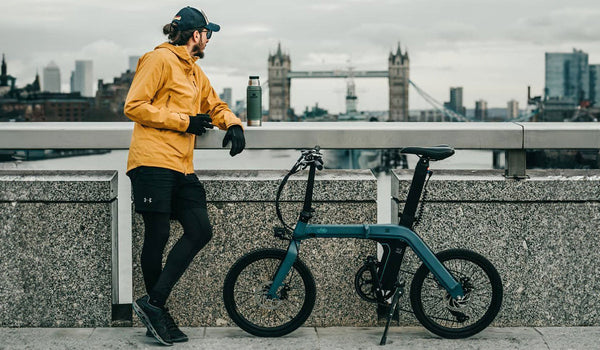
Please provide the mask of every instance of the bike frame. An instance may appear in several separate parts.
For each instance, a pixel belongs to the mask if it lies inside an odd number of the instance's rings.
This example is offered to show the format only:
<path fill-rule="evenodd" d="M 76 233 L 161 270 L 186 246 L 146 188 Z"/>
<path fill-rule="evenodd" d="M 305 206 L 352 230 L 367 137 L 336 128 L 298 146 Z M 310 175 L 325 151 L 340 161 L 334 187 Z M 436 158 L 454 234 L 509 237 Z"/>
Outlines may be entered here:
<path fill-rule="evenodd" d="M 409 246 L 432 273 L 440 284 L 454 298 L 460 298 L 465 295 L 461 285 L 450 273 L 416 232 L 410 229 L 414 223 L 416 211 L 428 172 L 429 160 L 422 156 L 416 167 L 407 199 L 399 225 L 389 224 L 359 225 L 319 225 L 307 224 L 312 216 L 312 201 L 315 173 L 315 166 L 314 162 L 310 164 L 309 175 L 303 209 L 295 228 L 285 256 L 273 278 L 273 282 L 267 294 L 269 298 L 278 299 L 277 292 L 298 256 L 301 241 L 313 238 L 346 238 L 369 239 L 374 240 L 382 244 L 384 252 L 378 274 L 379 281 L 384 289 L 391 290 L 395 284 L 406 246 Z"/>

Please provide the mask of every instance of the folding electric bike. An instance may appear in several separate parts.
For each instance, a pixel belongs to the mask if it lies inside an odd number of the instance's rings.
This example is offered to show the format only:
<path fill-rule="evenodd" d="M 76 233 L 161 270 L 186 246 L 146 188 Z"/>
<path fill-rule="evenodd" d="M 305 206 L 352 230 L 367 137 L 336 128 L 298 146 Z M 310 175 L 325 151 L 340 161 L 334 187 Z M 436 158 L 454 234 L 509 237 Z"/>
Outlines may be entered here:
<path fill-rule="evenodd" d="M 430 161 L 442 160 L 454 154 L 454 150 L 449 146 L 423 147 L 409 147 L 402 149 L 402 153 L 419 155 L 419 158 L 399 224 L 321 225 L 308 223 L 313 215 L 312 202 L 315 172 L 323 168 L 322 155 L 318 146 L 313 149 L 302 151 L 302 155 L 281 182 L 276 199 L 276 213 L 283 226 L 275 228 L 274 236 L 290 241 L 287 251 L 279 249 L 259 249 L 248 253 L 235 262 L 228 272 L 224 284 L 224 304 L 232 320 L 242 329 L 254 335 L 265 337 L 277 337 L 290 333 L 302 325 L 309 316 L 315 303 L 316 291 L 314 279 L 308 267 L 298 256 L 301 240 L 313 238 L 348 238 L 369 239 L 380 243 L 383 249 L 381 260 L 370 255 L 356 274 L 354 284 L 358 294 L 363 300 L 388 306 L 387 321 L 380 344 L 384 345 L 391 320 L 398 307 L 398 300 L 404 292 L 405 281 L 398 278 L 406 247 L 410 247 L 423 263 L 414 274 L 410 289 L 410 303 L 415 316 L 426 329 L 444 338 L 466 338 L 483 330 L 494 320 L 501 307 L 503 292 L 501 279 L 496 269 L 486 258 L 472 251 L 461 249 L 446 250 L 435 255 L 420 237 L 412 230 L 417 220 L 416 215 L 421 195 L 432 173 L 429 169 Z M 289 176 L 309 167 L 309 172 L 303 207 L 295 228 L 288 226 L 283 220 L 279 205 L 280 196 Z"/>

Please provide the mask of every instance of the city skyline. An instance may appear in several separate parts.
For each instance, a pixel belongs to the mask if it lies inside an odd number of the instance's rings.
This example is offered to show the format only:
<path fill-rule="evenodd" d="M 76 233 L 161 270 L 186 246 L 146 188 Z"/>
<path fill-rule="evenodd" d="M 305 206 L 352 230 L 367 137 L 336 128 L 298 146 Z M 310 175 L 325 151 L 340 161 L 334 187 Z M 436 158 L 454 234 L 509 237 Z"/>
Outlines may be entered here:
<path fill-rule="evenodd" d="M 371 70 L 386 69 L 388 53 L 400 42 L 403 50 L 407 49 L 411 60 L 411 79 L 440 102 L 447 101 L 450 86 L 463 86 L 465 107 L 473 109 L 476 100 L 485 99 L 490 107 L 501 107 L 514 98 L 525 107 L 527 86 L 531 85 L 533 95 L 542 95 L 544 87 L 544 53 L 549 52 L 570 52 L 575 48 L 588 53 L 590 65 L 600 63 L 600 25 L 596 19 L 600 13 L 600 5 L 593 1 L 573 1 L 568 4 L 558 1 L 506 1 L 501 4 L 489 1 L 458 1 L 451 4 L 439 0 L 416 3 L 405 1 L 333 1 L 301 3 L 269 0 L 251 4 L 239 1 L 193 4 L 204 9 L 211 20 L 221 25 L 223 29 L 214 35 L 200 63 L 218 93 L 231 86 L 234 101 L 244 98 L 248 75 L 260 75 L 262 83 L 266 80 L 268 54 L 274 52 L 278 42 L 291 57 L 293 70 L 344 69 L 350 64 L 358 69 Z M 143 54 L 165 40 L 161 29 L 178 9 L 189 4 L 181 1 L 145 6 L 145 2 L 87 1 L 83 3 L 66 0 L 48 2 L 8 0 L 0 4 L 0 28 L 10 74 L 18 78 L 17 87 L 32 82 L 37 72 L 54 60 L 62 72 L 62 91 L 68 91 L 68 72 L 73 71 L 75 60 L 91 58 L 94 62 L 94 80 L 110 81 L 128 69 L 128 57 Z M 334 113 L 345 111 L 346 82 L 342 79 L 294 80 L 291 104 L 298 112 L 316 103 Z M 355 79 L 359 110 L 385 110 L 388 106 L 388 79 Z M 411 110 L 430 107 L 411 87 L 409 104 Z M 36 38 L 34 45 L 23 38 Z"/>

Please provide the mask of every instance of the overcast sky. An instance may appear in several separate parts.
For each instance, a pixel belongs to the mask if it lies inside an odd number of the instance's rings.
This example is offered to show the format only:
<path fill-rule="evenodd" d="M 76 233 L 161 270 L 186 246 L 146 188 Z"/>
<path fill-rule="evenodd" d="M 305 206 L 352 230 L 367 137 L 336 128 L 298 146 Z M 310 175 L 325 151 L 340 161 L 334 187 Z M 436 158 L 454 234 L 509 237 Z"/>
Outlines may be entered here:
<path fill-rule="evenodd" d="M 490 107 L 505 107 L 508 100 L 515 99 L 524 107 L 527 86 L 531 85 L 534 94 L 541 94 L 544 87 L 544 52 L 569 52 L 576 48 L 588 53 L 591 64 L 600 64 L 600 1 L 596 0 L 328 0 L 321 1 L 261 0 L 182 1 L 100 0 L 1 0 L 0 5 L 0 49 L 6 56 L 9 73 L 17 78 L 17 86 L 24 86 L 52 60 L 61 68 L 63 91 L 68 91 L 70 73 L 76 59 L 93 59 L 95 78 L 110 81 L 128 68 L 128 56 L 144 54 L 165 40 L 161 30 L 181 7 L 188 5 L 204 9 L 211 21 L 221 25 L 221 32 L 214 34 L 208 45 L 205 59 L 198 61 L 219 93 L 225 87 L 233 87 L 233 99 L 244 99 L 248 75 L 258 75 L 266 82 L 268 53 L 276 51 L 278 41 L 291 57 L 292 70 L 313 70 L 342 69 L 351 65 L 358 70 L 386 70 L 389 52 L 396 49 L 398 42 L 410 54 L 410 79 L 440 102 L 449 100 L 449 86 L 463 86 L 465 107 L 474 108 L 474 100 L 485 99 Z M 292 81 L 292 106 L 299 112 L 316 102 L 333 112 L 343 111 L 346 82 L 342 79 L 304 80 L 296 79 Z M 356 79 L 359 110 L 388 110 L 387 78 Z M 427 104 L 411 87 L 410 109 L 428 108 Z"/>

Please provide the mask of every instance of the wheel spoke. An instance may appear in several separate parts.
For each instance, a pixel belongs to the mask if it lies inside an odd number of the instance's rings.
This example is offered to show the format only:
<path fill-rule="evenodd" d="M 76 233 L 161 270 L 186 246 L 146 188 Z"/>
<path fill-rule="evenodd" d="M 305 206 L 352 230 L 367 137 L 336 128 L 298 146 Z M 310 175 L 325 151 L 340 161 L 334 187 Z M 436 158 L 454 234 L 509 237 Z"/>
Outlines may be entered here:
<path fill-rule="evenodd" d="M 234 277 L 226 278 L 226 286 L 231 285 L 233 293 L 233 300 L 225 299 L 227 310 L 234 321 L 245 330 L 257 335 L 266 334 L 286 334 L 300 326 L 308 316 L 314 304 L 314 282 L 311 276 L 302 275 L 309 273 L 306 267 L 299 271 L 295 263 L 277 292 L 277 299 L 273 300 L 266 297 L 266 292 L 270 285 L 285 254 L 282 250 L 274 256 L 249 258 L 239 269 Z M 312 289 L 310 300 L 307 300 L 308 287 Z M 312 283 L 308 286 L 304 284 L 307 278 Z M 268 250 L 271 255 L 274 250 Z M 227 306 L 232 303 L 235 307 Z M 228 282 L 228 278 L 234 280 Z"/>
<path fill-rule="evenodd" d="M 455 279 L 462 283 L 466 294 L 462 300 L 453 299 L 448 293 L 428 271 L 422 271 L 416 273 L 413 283 L 419 286 L 411 289 L 411 300 L 415 314 L 422 324 L 436 334 L 447 337 L 465 337 L 479 332 L 491 322 L 499 310 L 499 303 L 493 303 L 493 299 L 502 298 L 494 292 L 494 285 L 489 274 L 498 275 L 492 265 L 479 255 L 465 250 L 452 250 L 440 253 L 440 260 Z M 490 314 L 487 310 L 494 308 Z"/>

